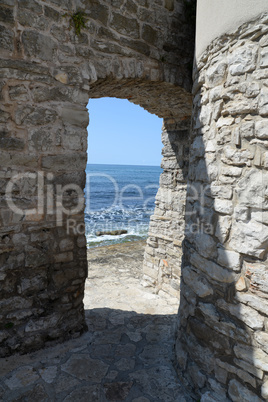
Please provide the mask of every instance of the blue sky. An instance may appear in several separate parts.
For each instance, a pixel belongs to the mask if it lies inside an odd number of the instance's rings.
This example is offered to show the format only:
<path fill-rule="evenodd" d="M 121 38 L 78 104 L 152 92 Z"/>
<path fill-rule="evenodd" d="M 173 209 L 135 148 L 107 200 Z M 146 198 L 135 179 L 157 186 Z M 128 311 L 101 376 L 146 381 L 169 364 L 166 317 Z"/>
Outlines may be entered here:
<path fill-rule="evenodd" d="M 99 164 L 147 165 L 160 166 L 161 160 L 161 148 L 162 150 L 161 135 L 162 119 L 149 113 L 139 106 L 133 104 L 126 100 L 111 98 L 101 98 L 99 99 L 90 99 L 88 105 L 90 121 L 88 129 L 88 163 Z"/>

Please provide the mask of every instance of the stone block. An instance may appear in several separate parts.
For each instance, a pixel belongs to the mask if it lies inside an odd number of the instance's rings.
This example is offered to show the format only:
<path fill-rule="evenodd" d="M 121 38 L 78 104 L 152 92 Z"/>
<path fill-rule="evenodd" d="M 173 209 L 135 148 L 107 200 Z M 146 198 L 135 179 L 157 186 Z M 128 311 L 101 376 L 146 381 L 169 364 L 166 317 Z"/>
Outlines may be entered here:
<path fill-rule="evenodd" d="M 0 301 L 0 307 L 2 314 L 5 310 L 6 313 L 12 311 L 17 310 L 21 310 L 29 308 L 33 307 L 32 306 L 33 301 L 29 299 L 26 299 L 22 297 L 17 296 L 13 296 L 8 299 L 4 299 Z"/>
<path fill-rule="evenodd" d="M 268 67 L 268 47 L 263 47 L 265 48 L 261 49 L 260 56 L 260 67 L 264 68 L 267 67 Z"/>
<path fill-rule="evenodd" d="M 19 106 L 15 114 L 15 120 L 16 124 L 21 125 L 34 125 L 32 126 L 40 125 L 44 125 L 55 121 L 57 117 L 57 112 L 54 110 L 41 107 L 23 106 L 24 107 Z"/>
<path fill-rule="evenodd" d="M 49 22 L 45 17 L 41 15 L 37 15 L 32 11 L 26 9 L 18 8 L 17 15 L 17 20 L 19 24 L 25 27 L 38 28 L 39 31 L 45 31 L 47 30 L 49 26 Z"/>
<path fill-rule="evenodd" d="M 244 261 L 243 264 L 243 268 L 248 274 L 250 278 L 252 289 L 254 288 L 257 292 L 261 292 L 263 293 L 265 298 L 267 297 L 266 294 L 268 293 L 267 289 L 268 273 L 267 266 L 259 262 L 255 264 Z"/>
<path fill-rule="evenodd" d="M 94 20 L 100 21 L 104 26 L 107 26 L 109 14 L 109 10 L 107 6 L 103 4 L 102 5 L 99 1 L 93 0 L 82 0 L 82 3 L 83 1 L 85 7 L 83 11 L 85 12 L 85 14 Z"/>
<path fill-rule="evenodd" d="M 244 94 L 245 97 L 248 98 L 253 98 L 258 97 L 260 90 L 260 83 L 256 81 L 252 81 L 254 82 L 242 82 L 238 87 L 239 91 Z"/>
<path fill-rule="evenodd" d="M 261 402 L 261 399 L 255 394 L 245 387 L 239 382 L 234 379 L 230 381 L 228 389 L 228 393 L 232 401 L 237 402 L 241 402 L 242 399 L 243 401 L 244 402 Z"/>
<path fill-rule="evenodd" d="M 227 379 L 228 373 L 225 369 L 222 368 L 217 365 L 215 365 L 215 376 L 217 380 L 218 381 L 223 384 L 225 384 L 227 383 Z"/>
<path fill-rule="evenodd" d="M 41 164 L 43 169 L 47 169 L 53 171 L 78 171 L 86 168 L 87 156 L 83 153 L 78 153 L 76 154 L 72 154 L 49 156 L 44 156 L 43 155 Z"/>
<path fill-rule="evenodd" d="M 52 128 L 49 127 L 45 128 L 33 129 L 29 130 L 29 150 L 33 152 L 47 152 L 52 151 L 53 147 L 53 139 Z"/>
<path fill-rule="evenodd" d="M 221 174 L 225 175 L 226 176 L 238 177 L 241 176 L 243 168 L 238 167 L 234 166 L 222 166 L 221 170 Z"/>
<path fill-rule="evenodd" d="M 233 101 L 228 102 L 224 108 L 222 112 L 222 114 L 228 114 L 234 116 L 238 115 L 253 114 L 257 112 L 258 105 L 257 100 L 258 99 L 250 99 L 240 96 L 240 98 L 238 98 Z"/>
<path fill-rule="evenodd" d="M 240 293 L 235 296 L 235 297 L 238 301 L 248 305 L 253 308 L 257 311 L 265 315 L 267 315 L 268 313 L 268 300 L 264 299 L 260 299 L 257 295 L 252 294 L 248 292 L 246 293 Z M 267 342 L 268 340 L 268 334 L 267 336 Z"/>
<path fill-rule="evenodd" d="M 7 120 L 9 120 L 11 116 L 9 115 L 11 114 L 3 110 L 0 110 L 0 123 L 7 123 Z"/>
<path fill-rule="evenodd" d="M 219 128 L 226 126 L 231 126 L 234 122 L 234 118 L 232 117 L 220 117 L 216 123 L 216 127 Z"/>
<path fill-rule="evenodd" d="M 204 387 L 206 380 L 206 378 L 204 374 L 202 374 L 198 367 L 198 366 L 193 363 L 190 363 L 188 367 L 188 370 L 191 378 L 195 386 L 200 389 Z"/>
<path fill-rule="evenodd" d="M 112 28 L 119 33 L 124 35 L 129 36 L 133 39 L 139 39 L 140 35 L 139 30 L 140 28 L 138 23 L 136 19 L 129 18 L 117 13 L 113 13 L 112 16 L 111 24 L 111 28 Z"/>
<path fill-rule="evenodd" d="M 235 271 L 240 271 L 241 265 L 241 259 L 240 254 L 233 251 L 227 250 L 222 248 L 218 248 L 218 257 L 217 261 L 218 263 L 219 264 L 227 268 L 232 269 Z"/>
<path fill-rule="evenodd" d="M 265 152 L 262 157 L 262 163 L 264 168 L 267 169 L 268 169 L 268 152 Z"/>
<path fill-rule="evenodd" d="M 243 304 L 230 304 L 226 303 L 223 299 L 219 299 L 217 302 L 217 306 L 226 311 L 240 320 L 251 328 L 255 330 L 259 330 L 263 329 L 264 323 L 264 317 L 263 317 L 255 310 Z"/>
<path fill-rule="evenodd" d="M 21 293 L 25 295 L 27 295 L 25 294 L 31 295 L 36 292 L 38 292 L 41 290 L 46 289 L 47 283 L 46 273 L 44 272 L 37 272 L 33 278 L 22 278 L 20 282 L 19 280 L 18 290 L 21 295 Z"/>
<path fill-rule="evenodd" d="M 209 88 L 214 88 L 219 85 L 223 83 L 226 77 L 227 62 L 224 59 L 218 62 L 217 62 L 208 68 L 206 75 L 206 82 Z"/>
<path fill-rule="evenodd" d="M 185 267 L 182 271 L 182 277 L 185 282 L 192 290 L 195 293 L 200 297 L 203 298 L 213 294 L 213 290 L 212 288 L 204 276 L 200 275 L 189 267 Z"/>
<path fill-rule="evenodd" d="M 62 86 L 53 87 L 41 86 L 36 86 L 36 87 L 32 89 L 31 93 L 35 102 L 56 101 L 63 102 L 67 101 L 71 102 L 76 100 L 78 96 L 77 95 L 82 95 L 82 99 L 84 102 L 84 100 L 88 99 L 88 96 L 84 98 L 83 97 L 82 93 L 80 94 L 78 90 L 74 90 L 70 88 Z M 64 78 L 62 74 L 58 73 L 55 78 L 58 80 L 63 80 L 63 77 Z"/>
<path fill-rule="evenodd" d="M 123 38 L 120 38 L 120 43 L 124 46 L 128 47 L 133 50 L 137 52 L 146 55 L 144 56 L 149 56 L 150 54 L 150 46 L 142 41 L 140 40 L 133 40 L 125 38 L 121 37 Z"/>
<path fill-rule="evenodd" d="M 174 9 L 174 0 L 165 0 L 165 8 L 169 11 L 173 11 Z"/>
<path fill-rule="evenodd" d="M 18 4 L 19 8 L 26 9 L 28 9 L 32 11 L 37 14 L 42 14 L 43 10 L 42 11 L 42 6 L 34 0 L 20 0 Z"/>
<path fill-rule="evenodd" d="M 258 331 L 254 333 L 254 337 L 255 339 L 263 350 L 268 354 L 268 333 L 263 331 Z M 267 306 L 267 300 L 266 302 L 266 306 L 264 305 L 263 307 L 261 304 L 264 300 L 261 301 L 261 303 L 260 302 L 260 298 L 258 298 L 257 295 L 254 301 L 255 302 L 259 301 L 258 307 L 261 305 L 261 310 L 259 307 L 258 310 L 263 312 L 264 310 L 267 311 L 263 314 L 267 314 L 268 311 Z"/>
<path fill-rule="evenodd" d="M 66 239 L 61 240 L 59 244 L 60 251 L 66 251 L 73 250 L 74 248 L 74 244 L 72 239 L 70 239 L 66 238 Z"/>
<path fill-rule="evenodd" d="M 251 139 L 254 137 L 254 122 L 252 121 L 248 121 L 250 122 L 243 122 L 239 127 L 239 131 L 242 138 Z"/>
<path fill-rule="evenodd" d="M 226 186 L 228 185 L 223 186 L 215 184 L 212 184 L 210 187 L 210 192 L 213 197 L 218 197 L 231 200 L 233 192 L 231 186 Z"/>
<path fill-rule="evenodd" d="M 240 253 L 260 258 L 264 256 L 267 251 L 268 241 L 268 228 L 264 225 L 252 220 L 246 223 L 235 221 L 232 226 L 230 237 L 230 247 L 234 250 Z"/>
<path fill-rule="evenodd" d="M 44 14 L 49 20 L 60 21 L 58 20 L 62 17 L 60 13 L 54 9 L 45 5 L 44 8 Z"/>
<path fill-rule="evenodd" d="M 268 398 L 268 378 L 266 378 L 266 381 L 262 384 L 261 391 L 261 395 L 264 400 L 267 400 Z"/>
<path fill-rule="evenodd" d="M 7 151 L 11 150 L 21 151 L 23 150 L 25 146 L 24 141 L 18 138 L 12 138 L 8 137 L 10 138 L 0 138 L 0 150 L 4 150 Z"/>
<path fill-rule="evenodd" d="M 83 190 L 86 184 L 86 173 L 83 171 L 72 171 L 74 172 L 70 172 L 62 173 L 63 172 L 57 173 L 58 174 L 53 177 L 53 183 L 54 185 L 58 185 L 58 184 L 63 186 L 68 185 L 71 183 L 73 183 L 77 185 Z M 59 235 L 63 237 L 64 237 L 65 233 L 64 232 Z M 48 183 L 50 184 L 51 182 L 49 179 Z"/>
<path fill-rule="evenodd" d="M 53 279 L 54 286 L 61 288 L 64 286 L 68 286 L 72 280 L 77 280 L 79 276 L 78 277 L 78 272 L 74 269 L 66 269 L 63 264 L 63 268 L 64 267 L 62 271 L 55 271 L 55 272 L 52 276 L 52 281 Z M 67 256 L 63 256 L 60 255 L 59 259 L 63 259 L 66 257 L 66 259 L 71 258 L 71 254 L 67 254 Z M 74 288 L 70 288 L 69 291 L 74 291 L 74 289 L 77 290 L 77 286 Z"/>
<path fill-rule="evenodd" d="M 194 127 L 196 129 L 206 126 L 207 126 L 210 124 L 212 113 L 212 109 L 210 104 L 206 104 L 208 105 L 203 105 L 202 108 L 199 109 L 199 112 L 196 119 Z"/>
<path fill-rule="evenodd" d="M 237 366 L 242 368 L 243 370 L 244 371 L 250 373 L 255 377 L 261 380 L 262 380 L 264 375 L 263 371 L 244 361 L 240 359 L 236 359 L 235 357 L 234 362 Z"/>
<path fill-rule="evenodd" d="M 242 292 L 247 290 L 248 287 L 244 277 L 242 275 L 238 280 L 235 285 L 235 287 L 238 292 Z"/>
<path fill-rule="evenodd" d="M 119 8 L 124 2 L 124 0 L 111 0 L 111 5 L 116 8 Z"/>
<path fill-rule="evenodd" d="M 38 267 L 49 263 L 51 259 L 51 255 L 45 252 L 41 252 L 39 249 L 29 246 L 27 246 L 26 251 L 25 263 L 25 267 Z"/>
<path fill-rule="evenodd" d="M 8 24 L 13 24 L 14 22 L 13 8 L 3 7 L 1 4 L 0 9 L 0 21 L 5 23 Z"/>
<path fill-rule="evenodd" d="M 206 373 L 211 374 L 214 369 L 214 356 L 212 351 L 207 347 L 201 345 L 195 336 L 191 333 L 192 334 L 189 334 L 186 341 L 187 343 L 187 349 L 191 359 L 200 367 L 200 370 L 204 370 Z"/>
<path fill-rule="evenodd" d="M 228 236 L 230 230 L 231 224 L 231 218 L 228 216 L 220 216 L 219 215 L 215 233 L 216 237 L 223 243 L 225 242 Z"/>
<path fill-rule="evenodd" d="M 268 355 L 260 349 L 255 347 L 243 345 L 244 344 L 237 344 L 234 348 L 234 350 L 235 354 L 238 359 L 241 359 L 256 368 L 267 372 L 268 364 Z"/>
<path fill-rule="evenodd" d="M 205 233 L 199 233 L 194 235 L 195 241 L 195 243 L 197 250 L 203 257 L 212 259 L 216 257 L 217 250 L 216 248 L 216 244 L 212 236 L 209 235 Z"/>
<path fill-rule="evenodd" d="M 221 392 L 219 397 L 219 393 L 217 393 L 210 391 L 208 391 L 201 395 L 201 397 L 200 402 L 229 402 L 229 399 L 226 398 L 226 393 Z"/>
<path fill-rule="evenodd" d="M 233 283 L 235 280 L 236 276 L 226 269 L 223 268 L 217 264 L 200 256 L 197 252 L 192 252 L 190 258 L 190 260 L 191 264 L 210 277 L 216 281 L 224 283 Z"/>
<path fill-rule="evenodd" d="M 84 130 L 76 128 L 71 127 L 67 127 L 62 135 L 62 144 L 64 148 L 69 150 L 76 151 L 85 151 L 86 153 L 87 147 L 87 134 Z"/>
<path fill-rule="evenodd" d="M 72 4 L 71 0 L 50 0 L 50 3 L 60 7 L 61 8 L 65 10 L 68 10 L 68 12 L 71 8 Z"/>
<path fill-rule="evenodd" d="M 131 0 L 127 0 L 125 4 L 125 9 L 128 13 L 132 15 L 136 15 L 137 14 L 137 10 L 138 8 L 135 2 Z"/>
<path fill-rule="evenodd" d="M 255 134 L 257 138 L 264 140 L 268 139 L 268 119 L 263 119 L 259 121 L 256 121 L 255 126 Z"/>
<path fill-rule="evenodd" d="M 30 320 L 26 326 L 25 329 L 25 333 L 40 331 L 40 330 L 43 331 L 46 329 L 56 327 L 56 326 L 60 319 L 60 317 L 59 313 L 55 313 L 51 315 L 46 317 L 43 317 L 37 320 Z"/>
<path fill-rule="evenodd" d="M 70 262 L 73 261 L 74 257 L 73 256 L 73 252 L 66 252 L 62 253 L 54 255 L 54 259 L 56 263 Z"/>
<path fill-rule="evenodd" d="M 218 198 L 214 200 L 214 210 L 222 214 L 231 215 L 233 211 L 233 205 L 232 201 L 225 200 L 219 199 Z"/>
<path fill-rule="evenodd" d="M 259 45 L 262 47 L 268 46 L 268 35 L 264 35 L 260 38 Z"/>
<path fill-rule="evenodd" d="M 151 45 L 156 46 L 158 41 L 158 32 L 149 25 L 144 25 L 142 29 L 142 35 L 141 35 L 143 40 Z"/>
<path fill-rule="evenodd" d="M 89 115 L 87 110 L 72 108 L 66 107 L 62 107 L 61 110 L 61 115 L 64 123 L 68 123 L 83 128 L 88 126 L 89 122 Z"/>
<path fill-rule="evenodd" d="M 249 207 L 254 210 L 261 211 L 267 208 L 268 204 L 265 197 L 265 192 L 267 188 L 268 184 L 268 172 L 259 170 L 255 168 L 251 168 L 251 169 L 245 172 L 245 173 L 238 182 L 235 190 L 237 201 L 237 208 Z"/>
<path fill-rule="evenodd" d="M 52 61 L 57 47 L 55 42 L 49 37 L 37 32 L 38 31 L 25 30 L 22 34 L 22 41 L 26 55 L 32 58 L 36 58 L 40 59 L 44 61 Z"/>
<path fill-rule="evenodd" d="M 27 90 L 25 86 L 23 85 L 17 85 L 15 86 L 10 86 L 9 89 L 9 96 L 11 100 L 25 101 L 29 100 L 29 95 Z"/>
<path fill-rule="evenodd" d="M 224 369 L 225 373 L 232 373 L 236 375 L 242 379 L 244 383 L 248 383 L 249 384 L 253 387 L 256 388 L 257 382 L 256 384 L 256 379 L 247 373 L 247 371 L 242 370 L 226 362 L 221 361 L 220 359 L 216 359 L 216 365 L 221 368 Z"/>
<path fill-rule="evenodd" d="M 243 74 L 252 71 L 256 68 L 256 62 L 257 58 L 258 46 L 255 44 L 246 43 L 246 45 L 235 48 L 231 54 L 229 55 L 228 60 L 230 74 L 234 76 Z"/>
<path fill-rule="evenodd" d="M 268 114 L 268 88 L 264 87 L 265 88 L 262 88 L 260 93 L 259 100 L 259 112 L 261 116 L 267 116 Z"/>
<path fill-rule="evenodd" d="M 229 145 L 226 145 L 224 149 L 224 156 L 222 159 L 222 161 L 228 164 L 238 166 L 246 165 L 250 165 L 250 160 L 254 158 L 254 156 L 253 152 L 249 149 L 237 149 L 233 146 Z"/>

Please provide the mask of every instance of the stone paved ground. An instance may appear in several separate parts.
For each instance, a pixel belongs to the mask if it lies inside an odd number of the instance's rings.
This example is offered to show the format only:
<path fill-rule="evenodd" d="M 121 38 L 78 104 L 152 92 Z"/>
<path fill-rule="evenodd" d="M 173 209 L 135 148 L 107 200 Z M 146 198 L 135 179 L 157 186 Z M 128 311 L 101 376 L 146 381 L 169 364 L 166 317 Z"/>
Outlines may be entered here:
<path fill-rule="evenodd" d="M 86 284 L 85 297 L 86 315 L 89 331 L 79 338 L 62 344 L 23 356 L 15 356 L 5 359 L 0 359 L 0 401 L 63 401 L 67 402 L 100 401 L 128 401 L 137 402 L 158 401 L 169 402 L 178 401 L 187 402 L 192 400 L 183 393 L 172 364 L 173 333 L 178 305 L 178 300 L 163 295 L 159 296 L 153 293 L 152 289 L 141 287 L 140 280 L 144 242 L 126 244 L 89 250 L 89 276 Z"/>

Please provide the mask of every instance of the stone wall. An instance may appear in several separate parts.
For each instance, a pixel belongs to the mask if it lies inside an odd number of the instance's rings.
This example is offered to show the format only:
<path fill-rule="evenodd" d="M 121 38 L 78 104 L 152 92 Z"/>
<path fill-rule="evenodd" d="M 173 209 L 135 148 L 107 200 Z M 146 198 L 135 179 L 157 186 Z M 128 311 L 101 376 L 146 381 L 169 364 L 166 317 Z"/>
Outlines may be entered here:
<path fill-rule="evenodd" d="M 87 274 L 86 243 L 83 229 L 84 219 L 84 196 L 87 138 L 88 112 L 86 107 L 90 97 L 113 96 L 131 100 L 159 116 L 180 121 L 191 114 L 191 79 L 190 68 L 193 52 L 193 35 L 185 19 L 182 0 L 135 1 L 131 0 L 48 0 L 4 0 L 0 8 L 0 99 L 0 159 L 0 280 L 1 290 L 0 313 L 0 357 L 16 352 L 26 352 L 72 336 L 78 336 L 85 328 L 83 302 L 84 284 Z M 82 12 L 86 21 L 80 35 L 76 35 L 71 18 L 76 12 Z"/>
<path fill-rule="evenodd" d="M 190 123 L 188 118 L 177 122 L 171 119 L 165 119 L 162 132 L 162 140 L 164 147 L 162 152 L 163 156 L 161 167 L 163 168 L 163 172 L 160 177 L 160 186 L 156 198 L 156 205 L 154 213 L 151 217 L 147 245 L 145 252 L 143 270 L 143 282 L 145 286 L 151 286 L 155 287 L 157 293 L 166 292 L 174 296 L 179 298 L 181 269 L 182 249 L 182 243 L 184 238 L 185 226 L 185 207 L 187 182 L 189 151 L 189 133 Z"/>
<path fill-rule="evenodd" d="M 182 260 L 181 300 L 176 345 L 176 364 L 180 378 L 203 402 L 212 400 L 255 401 L 268 399 L 268 320 L 267 259 L 268 237 L 268 133 L 268 57 L 267 14 L 241 27 L 234 33 L 217 38 L 199 59 L 194 74 L 194 105 L 191 132 L 188 127 L 192 100 L 190 70 L 193 48 L 192 32 L 185 18 L 182 0 L 135 1 L 131 0 L 52 0 L 48 1 L 4 0 L 0 8 L 0 99 L 0 158 L 0 282 L 1 286 L 0 317 L 0 356 L 36 349 L 81 333 L 85 328 L 83 303 L 84 283 L 87 273 L 86 249 L 83 221 L 88 114 L 86 107 L 89 98 L 112 96 L 127 99 L 164 118 L 163 135 L 163 170 L 145 255 L 144 281 L 162 291 L 177 295 Z M 87 21 L 79 36 L 75 34 L 70 17 L 80 11 Z M 181 244 L 184 237 L 184 253 L 182 258 Z"/>
<path fill-rule="evenodd" d="M 268 92 L 268 15 L 264 14 L 256 20 L 243 25 L 232 34 L 223 36 L 214 40 L 199 60 L 194 73 L 194 105 L 192 123 L 186 211 L 186 225 L 181 287 L 181 297 L 176 346 L 176 365 L 181 379 L 203 401 L 259 401 L 268 399 L 268 263 L 267 259 L 268 243 Z"/>

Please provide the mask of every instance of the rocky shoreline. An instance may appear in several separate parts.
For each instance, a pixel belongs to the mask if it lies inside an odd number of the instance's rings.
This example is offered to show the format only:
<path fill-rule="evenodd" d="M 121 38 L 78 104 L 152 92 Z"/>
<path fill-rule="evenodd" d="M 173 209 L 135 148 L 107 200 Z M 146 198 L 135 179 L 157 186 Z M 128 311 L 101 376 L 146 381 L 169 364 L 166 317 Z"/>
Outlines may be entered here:
<path fill-rule="evenodd" d="M 130 275 L 134 278 L 140 279 L 142 271 L 142 267 L 145 247 L 147 242 L 143 240 L 141 241 L 134 241 L 125 243 L 121 243 L 104 246 L 101 246 L 88 249 L 87 254 L 89 270 L 89 278 L 93 270 L 97 269 L 99 273 L 102 272 L 104 276 L 106 270 L 108 270 L 107 274 L 111 275 L 111 272 L 120 272 L 120 276 L 122 273 L 122 269 L 126 272 L 124 273 Z"/>

